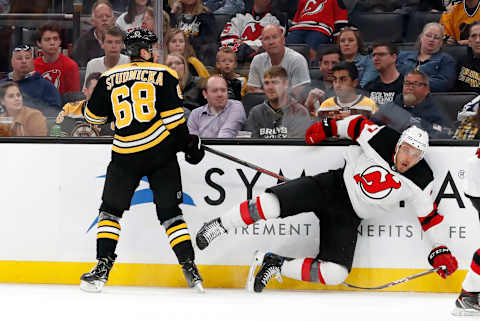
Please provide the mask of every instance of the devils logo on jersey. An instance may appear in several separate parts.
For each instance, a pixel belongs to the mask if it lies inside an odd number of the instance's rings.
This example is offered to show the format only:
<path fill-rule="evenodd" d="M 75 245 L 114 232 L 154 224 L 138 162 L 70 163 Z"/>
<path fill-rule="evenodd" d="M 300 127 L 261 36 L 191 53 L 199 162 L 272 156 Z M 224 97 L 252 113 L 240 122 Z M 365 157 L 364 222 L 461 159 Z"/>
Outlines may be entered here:
<path fill-rule="evenodd" d="M 325 5 L 325 3 L 329 0 L 309 0 L 305 5 L 302 15 L 314 15 L 322 11 Z"/>
<path fill-rule="evenodd" d="M 243 32 L 241 36 L 242 41 L 243 40 L 254 40 L 259 39 L 264 28 L 261 24 L 257 23 L 249 23 L 248 25 Z"/>
<path fill-rule="evenodd" d="M 386 197 L 391 193 L 392 189 L 399 189 L 401 186 L 401 182 L 392 174 L 381 166 L 375 165 L 369 167 L 361 174 L 356 174 L 354 177 L 356 183 L 359 184 L 360 188 L 365 195 L 370 198 L 375 199 L 382 199 Z"/>
<path fill-rule="evenodd" d="M 52 69 L 42 74 L 43 78 L 44 78 L 48 80 L 58 89 L 60 86 L 61 70 L 57 69 Z"/>

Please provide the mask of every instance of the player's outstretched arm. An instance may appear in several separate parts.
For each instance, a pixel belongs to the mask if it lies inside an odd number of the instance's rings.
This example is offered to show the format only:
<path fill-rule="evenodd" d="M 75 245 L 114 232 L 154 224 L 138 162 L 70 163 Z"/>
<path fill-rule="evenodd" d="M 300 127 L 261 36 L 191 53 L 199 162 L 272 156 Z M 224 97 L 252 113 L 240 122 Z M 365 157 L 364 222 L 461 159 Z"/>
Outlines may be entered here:
<path fill-rule="evenodd" d="M 317 122 L 310 126 L 306 132 L 305 139 L 307 144 L 314 145 L 323 141 L 327 138 L 336 136 L 349 139 L 356 142 L 358 138 L 367 127 L 372 133 L 381 128 L 368 120 L 368 119 L 361 115 L 352 115 L 339 120 L 330 118 L 326 118 L 321 121 Z"/>

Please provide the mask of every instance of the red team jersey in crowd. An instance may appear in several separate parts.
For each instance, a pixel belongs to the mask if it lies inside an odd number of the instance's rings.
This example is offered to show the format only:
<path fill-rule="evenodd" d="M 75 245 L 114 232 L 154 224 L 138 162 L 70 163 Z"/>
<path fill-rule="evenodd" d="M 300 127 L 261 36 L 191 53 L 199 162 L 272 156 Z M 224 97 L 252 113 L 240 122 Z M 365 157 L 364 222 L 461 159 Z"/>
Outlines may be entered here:
<path fill-rule="evenodd" d="M 44 78 L 52 82 L 55 87 L 59 90 L 60 94 L 63 94 L 67 92 L 76 92 L 80 91 L 80 79 L 79 68 L 76 62 L 70 58 L 62 54 L 60 54 L 58 59 L 53 63 L 45 63 L 42 57 L 39 57 L 34 60 L 34 70 L 42 74 Z"/>
<path fill-rule="evenodd" d="M 290 31 L 297 30 L 310 30 L 319 31 L 329 36 L 333 34 L 335 30 L 338 30 L 340 25 L 348 23 L 348 13 L 342 0 L 299 0 L 296 13 L 293 21 L 293 25 L 290 29 Z"/>

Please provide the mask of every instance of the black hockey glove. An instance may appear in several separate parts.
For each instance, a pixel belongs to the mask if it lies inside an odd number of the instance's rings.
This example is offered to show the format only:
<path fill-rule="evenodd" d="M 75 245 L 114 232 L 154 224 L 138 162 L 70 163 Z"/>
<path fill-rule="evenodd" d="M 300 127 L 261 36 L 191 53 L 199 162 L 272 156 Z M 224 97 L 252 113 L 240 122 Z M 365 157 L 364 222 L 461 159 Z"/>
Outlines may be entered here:
<path fill-rule="evenodd" d="M 199 163 L 203 158 L 205 154 L 204 148 L 203 147 L 201 143 L 201 140 L 199 136 L 190 134 L 189 139 L 186 145 L 185 154 L 185 160 L 189 163 L 193 165 L 195 165 Z"/>

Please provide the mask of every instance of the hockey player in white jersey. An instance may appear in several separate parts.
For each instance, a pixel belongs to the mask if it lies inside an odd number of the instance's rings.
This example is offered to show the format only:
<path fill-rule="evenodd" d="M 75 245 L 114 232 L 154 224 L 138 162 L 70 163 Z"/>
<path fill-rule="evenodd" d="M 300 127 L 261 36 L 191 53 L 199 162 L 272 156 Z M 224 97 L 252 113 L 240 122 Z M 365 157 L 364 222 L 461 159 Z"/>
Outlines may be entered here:
<path fill-rule="evenodd" d="M 442 241 L 438 226 L 443 219 L 431 197 L 433 181 L 433 173 L 423 156 L 428 147 L 428 133 L 416 127 L 410 127 L 401 134 L 387 127 L 375 125 L 362 116 L 355 115 L 338 120 L 328 118 L 314 124 L 306 131 L 306 143 L 313 145 L 321 142 L 328 137 L 337 136 L 357 142 L 361 147 L 349 146 L 345 154 L 345 167 L 312 176 L 302 177 L 267 189 L 266 192 L 233 208 L 220 217 L 204 224 L 197 234 L 196 241 L 198 247 L 203 250 L 215 239 L 233 228 L 249 225 L 261 219 L 265 220 L 288 217 L 305 212 L 314 212 L 320 220 L 320 251 L 316 258 L 288 258 L 272 253 L 257 253 L 255 259 L 261 267 L 255 278 L 253 289 L 260 293 L 273 276 L 284 276 L 303 281 L 318 282 L 328 285 L 339 285 L 346 279 L 351 269 L 357 238 L 357 228 L 362 220 L 390 214 L 399 206 L 400 201 L 408 202 L 419 220 L 427 239 L 430 239 L 432 249 L 428 257 L 428 262 L 435 268 L 445 266 L 436 273 L 445 278 L 458 268 L 456 259 Z"/>
<path fill-rule="evenodd" d="M 453 312 L 454 315 L 459 316 L 480 316 L 480 305 L 479 301 L 480 297 L 480 248 L 474 252 L 470 267 L 462 286 L 462 290 L 456 301 L 456 306 Z M 478 174 L 480 171 L 480 145 L 475 154 L 468 161 L 465 174 L 466 182 L 464 189 L 465 196 L 469 198 L 476 210 L 480 221 L 480 181 Z"/>

